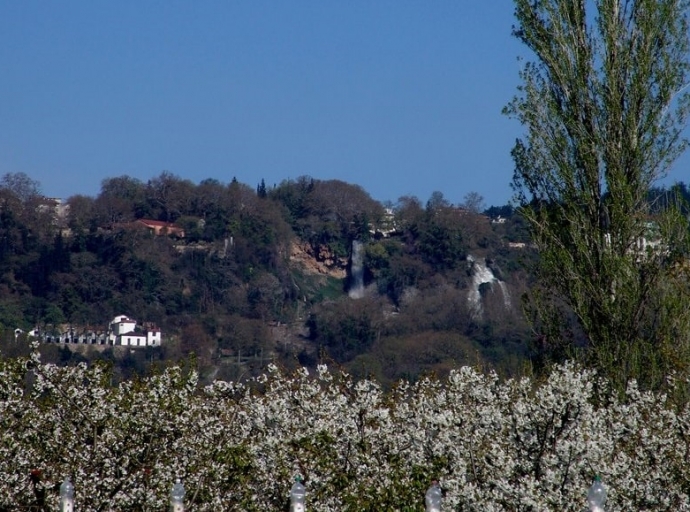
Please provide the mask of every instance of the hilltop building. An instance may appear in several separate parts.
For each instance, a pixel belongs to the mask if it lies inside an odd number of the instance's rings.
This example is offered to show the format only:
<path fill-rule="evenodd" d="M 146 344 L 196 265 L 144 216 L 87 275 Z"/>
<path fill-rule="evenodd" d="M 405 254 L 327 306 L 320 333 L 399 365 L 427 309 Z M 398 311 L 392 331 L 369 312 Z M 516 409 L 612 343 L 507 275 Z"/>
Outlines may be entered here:
<path fill-rule="evenodd" d="M 80 333 L 71 328 L 61 333 L 43 332 L 38 329 L 34 329 L 25 334 L 44 343 L 121 346 L 140 347 L 151 347 L 160 346 L 162 341 L 162 334 L 160 329 L 153 327 L 146 329 L 137 329 L 137 322 L 125 315 L 117 315 L 109 324 L 106 332 L 85 331 Z M 15 329 L 15 340 L 24 332 L 20 329 Z"/>
<path fill-rule="evenodd" d="M 133 346 L 161 346 L 161 333 L 160 329 L 153 329 L 142 331 L 136 331 L 136 321 L 124 315 L 119 315 L 112 320 L 109 327 L 108 341 L 110 345 Z"/>

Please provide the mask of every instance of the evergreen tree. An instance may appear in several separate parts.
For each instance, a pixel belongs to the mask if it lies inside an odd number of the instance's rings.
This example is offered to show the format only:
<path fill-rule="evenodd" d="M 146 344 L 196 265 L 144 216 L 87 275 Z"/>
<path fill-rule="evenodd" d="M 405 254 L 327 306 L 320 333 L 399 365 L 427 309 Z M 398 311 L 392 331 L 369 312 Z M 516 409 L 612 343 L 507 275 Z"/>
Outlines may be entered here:
<path fill-rule="evenodd" d="M 265 198 L 267 195 L 267 191 L 264 179 L 263 178 L 257 187 L 257 196 L 260 198 Z"/>

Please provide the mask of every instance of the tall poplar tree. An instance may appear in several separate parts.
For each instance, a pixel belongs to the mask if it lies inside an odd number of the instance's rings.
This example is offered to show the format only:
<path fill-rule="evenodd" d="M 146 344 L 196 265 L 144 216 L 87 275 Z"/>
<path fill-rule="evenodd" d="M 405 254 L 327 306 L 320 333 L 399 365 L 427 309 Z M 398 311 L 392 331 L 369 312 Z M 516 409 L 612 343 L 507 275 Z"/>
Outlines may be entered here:
<path fill-rule="evenodd" d="M 621 388 L 633 377 L 649 388 L 658 388 L 673 370 L 687 375 L 690 368 L 690 296 L 687 257 L 688 220 L 673 206 L 656 215 L 648 200 L 649 189 L 668 172 L 687 144 L 682 135 L 690 112 L 688 94 L 688 2 L 684 0 L 516 0 L 514 34 L 530 49 L 534 59 L 523 66 L 518 93 L 504 111 L 521 122 L 525 132 L 512 151 L 515 164 L 513 186 L 540 254 L 537 274 L 540 282 L 526 304 L 534 318 L 542 352 L 560 358 L 580 354 L 614 380 Z"/>

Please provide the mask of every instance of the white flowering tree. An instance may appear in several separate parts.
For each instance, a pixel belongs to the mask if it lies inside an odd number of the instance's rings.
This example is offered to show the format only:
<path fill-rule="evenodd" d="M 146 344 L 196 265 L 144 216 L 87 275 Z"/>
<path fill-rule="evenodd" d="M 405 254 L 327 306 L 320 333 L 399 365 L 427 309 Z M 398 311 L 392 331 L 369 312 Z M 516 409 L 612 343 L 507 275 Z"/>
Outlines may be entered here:
<path fill-rule="evenodd" d="M 0 361 L 0 510 L 58 510 L 58 485 L 69 474 L 76 488 L 75 511 L 160 511 L 166 508 L 173 479 L 181 477 L 186 487 L 185 503 L 188 511 L 286 511 L 289 490 L 295 476 L 300 474 L 306 486 L 308 508 L 317 511 L 422 511 L 424 492 L 433 478 L 439 480 L 444 491 L 444 510 L 531 511 L 582 511 L 592 477 L 599 474 L 610 492 L 607 510 L 690 510 L 688 457 L 690 453 L 690 411 L 669 405 L 663 395 L 641 392 L 632 384 L 624 400 L 619 400 L 594 373 L 569 364 L 557 367 L 546 381 L 505 380 L 462 367 L 443 380 L 427 378 L 414 383 L 403 382 L 386 394 L 375 381 L 355 381 L 346 374 L 320 367 L 314 376 L 304 369 L 288 376 L 271 366 L 265 376 L 245 384 L 219 381 L 202 389 L 194 371 L 174 367 L 152 377 L 111 386 L 108 369 L 98 365 L 63 368 L 41 362 L 36 353 L 29 358 Z"/>

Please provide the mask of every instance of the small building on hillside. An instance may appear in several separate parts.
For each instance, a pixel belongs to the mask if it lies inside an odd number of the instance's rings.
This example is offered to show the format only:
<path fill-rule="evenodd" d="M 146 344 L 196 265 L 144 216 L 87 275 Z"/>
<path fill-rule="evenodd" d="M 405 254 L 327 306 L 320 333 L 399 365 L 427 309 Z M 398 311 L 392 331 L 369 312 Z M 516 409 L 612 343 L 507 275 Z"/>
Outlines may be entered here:
<path fill-rule="evenodd" d="M 181 238 L 185 238 L 185 232 L 183 228 L 177 226 L 173 223 L 147 219 L 137 219 L 134 224 L 147 229 L 152 234 L 156 236 L 166 235 Z"/>
<path fill-rule="evenodd" d="M 143 347 L 154 347 L 161 346 L 162 336 L 161 330 L 150 324 L 145 329 L 137 328 L 137 322 L 125 315 L 118 315 L 109 323 L 106 332 L 87 329 L 79 330 L 72 327 L 67 328 L 63 326 L 61 331 L 52 329 L 48 332 L 42 332 L 38 327 L 25 334 L 30 338 L 36 339 L 44 343 L 91 345 L 101 345 Z M 22 329 L 17 328 L 14 332 L 16 340 L 25 333 Z"/>
<path fill-rule="evenodd" d="M 124 315 L 119 315 L 114 318 L 109 325 L 108 336 L 109 341 L 112 345 L 141 347 L 146 346 L 161 346 L 161 333 L 160 329 L 154 328 L 139 331 L 136 327 L 136 321 Z"/>

